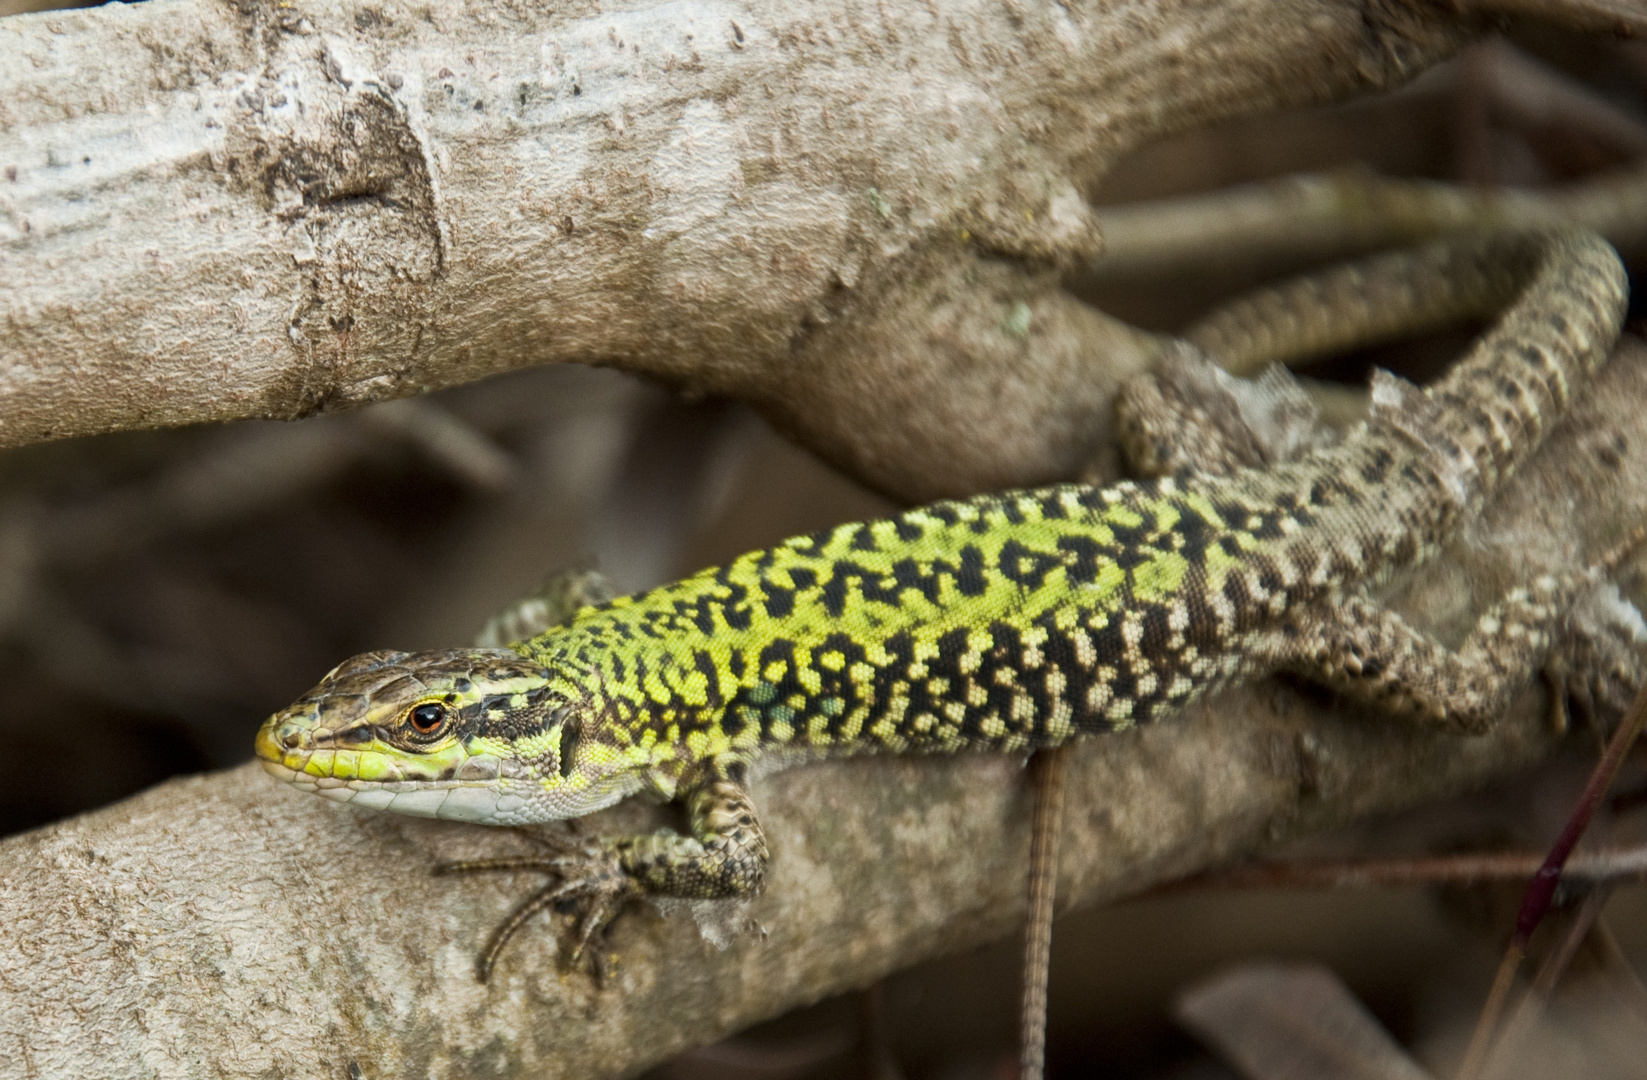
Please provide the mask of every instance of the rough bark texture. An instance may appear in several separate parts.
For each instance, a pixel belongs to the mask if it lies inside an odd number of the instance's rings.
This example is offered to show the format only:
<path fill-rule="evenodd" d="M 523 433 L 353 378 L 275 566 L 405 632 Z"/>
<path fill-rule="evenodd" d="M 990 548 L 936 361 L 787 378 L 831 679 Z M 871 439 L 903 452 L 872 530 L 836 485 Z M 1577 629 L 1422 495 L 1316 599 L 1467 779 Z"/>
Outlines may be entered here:
<path fill-rule="evenodd" d="M 7 1033 L 0 1074 L 22 1076 L 343 1078 L 351 1061 L 368 1077 L 601 1077 L 632 1073 L 663 1056 L 922 959 L 1005 934 L 1022 915 L 1029 801 L 1017 760 L 983 757 L 835 762 L 780 774 L 755 787 L 776 853 L 769 889 L 746 913 L 765 933 L 736 932 L 725 950 L 706 942 L 688 915 L 630 914 L 614 930 L 617 972 L 608 987 L 557 969 L 549 919 L 512 945 L 489 987 L 473 980 L 474 957 L 489 930 L 533 881 L 435 879 L 426 871 L 433 859 L 520 848 L 526 842 L 505 832 L 354 811 L 282 789 L 253 766 L 169 784 L 120 805 L 0 844 L 0 1031 Z M 1493 736 L 1444 737 L 1336 706 L 1314 689 L 1272 681 L 1220 696 L 1172 722 L 1079 745 L 1071 762 L 1060 892 L 1068 903 L 1092 903 L 1253 851 L 1303 832 L 1451 792 L 1522 767 L 1553 747 L 1542 694 L 1532 687 Z M 1586 403 L 1449 556 L 1420 573 L 1400 605 L 1416 618 L 1456 634 L 1496 592 L 1534 571 L 1570 567 L 1613 542 L 1647 507 L 1647 346 L 1628 340 Z M 595 824 L 603 830 L 633 823 L 644 808 L 620 807 Z"/>
<path fill-rule="evenodd" d="M 567 5 L 378 0 L 157 0 L 0 21 L 0 446 L 108 430 L 258 416 L 293 417 L 554 361 L 606 364 L 748 399 L 849 470 L 911 500 L 1067 476 L 1107 434 L 1107 407 L 1117 383 L 1149 360 L 1152 340 L 1076 302 L 1060 289 L 1056 270 L 1092 259 L 1101 241 L 1083 194 L 1126 148 L 1190 126 L 1392 85 L 1447 54 L 1466 36 L 1450 6 L 1413 0 L 1110 0 L 1065 4 L 955 2 L 804 5 L 772 0 Z"/>

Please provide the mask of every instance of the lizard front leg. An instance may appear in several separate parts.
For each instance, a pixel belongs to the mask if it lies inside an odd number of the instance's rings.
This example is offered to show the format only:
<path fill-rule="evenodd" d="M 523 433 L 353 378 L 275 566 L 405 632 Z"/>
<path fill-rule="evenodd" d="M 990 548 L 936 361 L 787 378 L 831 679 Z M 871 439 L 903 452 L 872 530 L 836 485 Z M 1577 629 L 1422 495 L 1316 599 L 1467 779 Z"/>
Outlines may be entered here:
<path fill-rule="evenodd" d="M 624 870 L 647 894 L 695 899 L 743 898 L 758 895 L 764 886 L 768 855 L 766 840 L 747 790 L 747 772 L 743 763 L 711 761 L 685 797 L 691 828 L 691 836 L 665 830 L 609 842 Z"/>
<path fill-rule="evenodd" d="M 607 927 L 629 901 L 648 896 L 693 899 L 753 898 L 763 889 L 768 858 L 767 842 L 747 790 L 747 773 L 742 761 L 707 761 L 682 794 L 689 815 L 689 836 L 668 829 L 630 837 L 578 839 L 555 835 L 533 838 L 549 850 L 542 856 L 516 856 L 445 863 L 436 867 L 439 874 L 524 870 L 548 873 L 556 878 L 528 898 L 495 930 L 478 964 L 481 981 L 486 982 L 504 946 L 532 917 L 549 907 L 569 902 L 582 908 L 569 961 L 577 963 L 596 934 Z"/>

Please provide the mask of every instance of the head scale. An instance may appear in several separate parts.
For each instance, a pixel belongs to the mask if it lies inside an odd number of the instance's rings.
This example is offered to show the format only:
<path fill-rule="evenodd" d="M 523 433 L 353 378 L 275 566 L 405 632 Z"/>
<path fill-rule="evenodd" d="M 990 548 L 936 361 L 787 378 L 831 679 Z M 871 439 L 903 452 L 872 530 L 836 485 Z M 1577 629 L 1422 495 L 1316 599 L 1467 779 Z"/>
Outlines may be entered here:
<path fill-rule="evenodd" d="M 271 775 L 339 802 L 424 816 L 499 824 L 519 824 L 579 816 L 613 803 L 640 786 L 636 771 L 617 750 L 592 737 L 601 711 L 597 695 L 508 649 L 466 649 L 412 654 L 386 651 L 358 654 L 332 671 L 311 691 L 265 721 L 256 738 L 256 752 Z"/>

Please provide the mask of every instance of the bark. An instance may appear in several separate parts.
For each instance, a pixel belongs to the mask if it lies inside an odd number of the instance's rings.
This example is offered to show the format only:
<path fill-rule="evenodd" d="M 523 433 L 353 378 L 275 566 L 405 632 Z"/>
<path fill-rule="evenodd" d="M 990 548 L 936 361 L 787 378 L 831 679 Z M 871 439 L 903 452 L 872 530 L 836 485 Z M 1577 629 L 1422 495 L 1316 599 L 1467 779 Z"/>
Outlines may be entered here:
<path fill-rule="evenodd" d="M 167 784 L 125 803 L 0 843 L 0 1030 L 9 1034 L 0 1074 L 55 1077 L 344 1077 L 353 1062 L 365 1077 L 604 1077 L 632 1073 L 670 1054 L 928 957 L 1005 935 L 1023 915 L 1029 800 L 1018 760 L 976 757 L 836 762 L 782 773 L 755 786 L 775 854 L 768 891 L 744 911 L 700 910 L 705 927 L 732 932 L 724 950 L 709 942 L 687 914 L 630 913 L 614 929 L 615 972 L 606 986 L 556 968 L 553 919 L 540 920 L 509 949 L 489 987 L 474 981 L 473 960 L 490 929 L 535 880 L 431 878 L 430 861 L 529 847 L 510 832 L 362 812 L 282 789 L 253 766 Z M 1447 737 L 1351 710 L 1302 685 L 1270 681 L 1221 695 L 1183 716 L 1143 730 L 1079 743 L 1071 760 L 1059 891 L 1065 902 L 1090 905 L 1325 827 L 1465 789 L 1525 767 L 1556 745 L 1542 694 L 1534 684 L 1492 736 Z M 1647 508 L 1647 345 L 1625 342 L 1596 389 L 1476 526 L 1407 587 L 1398 606 L 1441 632 L 1460 633 L 1490 598 L 1533 572 L 1571 568 L 1612 544 Z M 646 810 L 626 805 L 591 823 L 602 832 L 635 825 Z"/>
<path fill-rule="evenodd" d="M 15 16 L 0 27 L 0 446 L 117 429 L 253 417 L 295 417 L 552 361 L 611 365 L 750 401 L 849 470 L 909 500 L 1068 476 L 1108 435 L 1107 409 L 1117 383 L 1149 362 L 1154 340 L 1081 304 L 1060 289 L 1058 270 L 1090 261 L 1102 243 L 1084 194 L 1128 147 L 1195 125 L 1393 85 L 1449 53 L 1468 35 L 1451 6 L 1419 0 L 1109 0 L 1057 5 L 985 2 L 797 5 L 779 0 L 683 0 L 610 6 L 358 0 L 157 0 L 137 5 Z"/>

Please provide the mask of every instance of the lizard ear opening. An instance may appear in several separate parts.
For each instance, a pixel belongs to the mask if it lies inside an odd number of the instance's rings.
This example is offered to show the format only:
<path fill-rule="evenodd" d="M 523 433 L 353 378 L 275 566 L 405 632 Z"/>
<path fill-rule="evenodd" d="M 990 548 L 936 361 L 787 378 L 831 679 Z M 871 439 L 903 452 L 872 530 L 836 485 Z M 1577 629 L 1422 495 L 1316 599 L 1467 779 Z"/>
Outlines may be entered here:
<path fill-rule="evenodd" d="M 562 778 L 569 778 L 574 768 L 574 759 L 582 734 L 582 720 L 577 714 L 565 715 L 570 710 L 564 706 L 557 712 L 563 715 L 559 753 L 559 772 Z"/>

